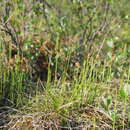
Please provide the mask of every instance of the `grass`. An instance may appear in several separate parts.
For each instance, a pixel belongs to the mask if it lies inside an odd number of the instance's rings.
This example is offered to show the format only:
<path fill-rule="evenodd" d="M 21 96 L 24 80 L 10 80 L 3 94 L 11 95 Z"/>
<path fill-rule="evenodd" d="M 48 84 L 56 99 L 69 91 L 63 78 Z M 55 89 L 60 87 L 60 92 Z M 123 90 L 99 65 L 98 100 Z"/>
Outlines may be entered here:
<path fill-rule="evenodd" d="M 114 129 L 123 128 L 127 128 L 128 123 L 128 119 L 129 103 L 125 94 L 122 88 L 124 85 L 124 80 L 117 82 L 113 80 L 113 77 L 111 72 L 111 68 L 105 73 L 106 67 L 100 67 L 104 69 L 103 73 L 97 72 L 96 71 L 95 77 L 92 78 L 92 73 L 93 69 L 95 70 L 94 66 L 91 61 L 91 65 L 85 62 L 80 74 L 79 76 L 78 69 L 75 73 L 73 79 L 71 82 L 66 80 L 66 76 L 63 72 L 61 79 L 57 79 L 52 82 L 50 80 L 51 75 L 48 75 L 48 79 L 47 83 L 43 87 L 43 91 L 37 91 L 35 96 L 32 97 L 25 107 L 21 109 L 21 112 L 17 112 L 17 118 L 16 115 L 11 117 L 13 121 L 13 119 L 18 119 L 10 125 L 13 129 L 19 127 L 26 127 L 31 130 L 34 127 L 38 127 L 39 129 L 44 127 L 56 129 L 60 129 L 60 127 L 64 127 L 69 129 L 77 127 L 78 129 L 85 128 L 107 128 Z M 89 72 L 90 77 L 87 77 L 87 72 Z M 36 122 L 37 126 L 34 126 Z M 99 73 L 101 74 L 98 78 Z M 27 123 L 30 122 L 30 125 Z M 34 86 L 37 87 L 39 86 Z M 89 126 L 88 124 L 89 121 Z"/>
<path fill-rule="evenodd" d="M 30 0 L 29 2 L 16 0 L 7 2 L 1 1 L 1 7 L 0 32 L 1 36 L 0 43 L 0 105 L 0 117 L 4 121 L 0 120 L 0 128 L 3 129 L 54 129 L 107 129 L 130 129 L 130 103 L 129 96 L 123 87 L 130 83 L 130 61 L 129 28 L 129 3 L 127 0 L 123 0 L 121 3 L 117 1 L 102 1 L 98 2 L 86 1 L 69 1 L 63 0 L 64 5 L 60 5 L 60 1 L 36 1 Z"/>

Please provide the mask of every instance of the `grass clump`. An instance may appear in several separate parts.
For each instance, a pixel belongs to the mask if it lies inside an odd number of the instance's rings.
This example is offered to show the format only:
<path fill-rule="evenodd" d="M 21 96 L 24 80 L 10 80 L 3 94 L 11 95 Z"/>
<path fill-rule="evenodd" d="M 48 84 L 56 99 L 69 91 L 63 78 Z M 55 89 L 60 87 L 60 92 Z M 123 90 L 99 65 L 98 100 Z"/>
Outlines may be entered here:
<path fill-rule="evenodd" d="M 130 65 L 129 54 L 130 50 L 129 39 L 129 11 L 128 6 L 130 3 L 126 0 L 121 1 L 123 2 L 115 1 L 84 1 L 74 0 L 70 1 L 62 0 L 63 4 L 61 5 L 59 0 L 37 1 L 32 0 L 28 1 L 22 1 L 17 0 L 13 1 L 1 1 L 0 20 L 0 32 L 1 36 L 0 41 L 0 95 L 0 108 L 1 118 L 6 120 L 0 124 L 1 128 L 20 129 L 102 129 L 130 129 L 129 94 L 125 91 L 129 89 L 130 79 Z M 6 118 L 3 117 L 7 114 Z"/>

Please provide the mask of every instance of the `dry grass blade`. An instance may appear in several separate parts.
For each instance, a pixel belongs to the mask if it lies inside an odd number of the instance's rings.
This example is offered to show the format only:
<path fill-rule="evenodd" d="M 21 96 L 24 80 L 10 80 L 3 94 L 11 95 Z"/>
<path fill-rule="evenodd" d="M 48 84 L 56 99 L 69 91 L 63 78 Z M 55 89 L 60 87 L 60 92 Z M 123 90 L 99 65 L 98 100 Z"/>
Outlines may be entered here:
<path fill-rule="evenodd" d="M 74 104 L 79 102 L 79 100 L 77 100 L 72 102 L 71 102 L 63 105 L 59 107 L 59 109 L 57 110 L 59 110 L 72 106 Z"/>

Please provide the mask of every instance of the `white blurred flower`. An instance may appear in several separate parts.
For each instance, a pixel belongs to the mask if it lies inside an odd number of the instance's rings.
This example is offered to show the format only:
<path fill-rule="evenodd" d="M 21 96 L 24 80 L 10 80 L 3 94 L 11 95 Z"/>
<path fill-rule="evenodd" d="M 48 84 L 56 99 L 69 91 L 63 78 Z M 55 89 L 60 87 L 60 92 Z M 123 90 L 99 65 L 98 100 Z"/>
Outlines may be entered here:
<path fill-rule="evenodd" d="M 115 47 L 114 46 L 114 43 L 112 39 L 111 39 L 107 41 L 107 45 L 111 48 Z"/>
<path fill-rule="evenodd" d="M 129 97 L 130 95 L 130 84 L 126 83 L 124 86 L 124 90 Z"/>
<path fill-rule="evenodd" d="M 119 37 L 115 37 L 115 40 L 119 40 Z"/>

